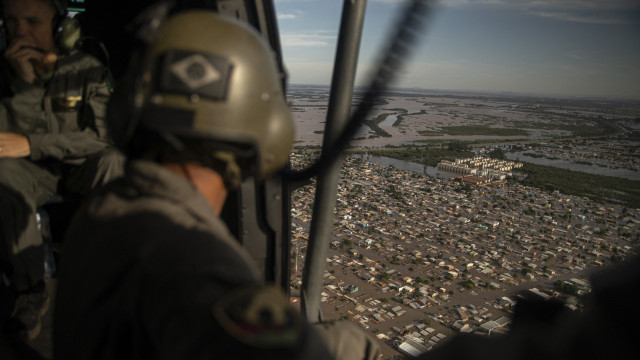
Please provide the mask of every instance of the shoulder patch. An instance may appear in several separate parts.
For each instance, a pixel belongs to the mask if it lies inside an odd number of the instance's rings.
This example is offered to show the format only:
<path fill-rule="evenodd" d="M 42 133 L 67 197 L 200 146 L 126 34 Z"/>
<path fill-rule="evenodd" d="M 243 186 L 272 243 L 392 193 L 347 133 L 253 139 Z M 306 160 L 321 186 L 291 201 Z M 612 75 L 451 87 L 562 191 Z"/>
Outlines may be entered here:
<path fill-rule="evenodd" d="M 290 305 L 284 293 L 278 288 L 274 286 L 255 286 L 234 291 L 223 298 L 213 306 L 213 314 L 226 332 L 239 341 L 255 347 L 264 348 L 292 348 L 299 342 L 302 331 L 302 322 L 299 314 Z"/>

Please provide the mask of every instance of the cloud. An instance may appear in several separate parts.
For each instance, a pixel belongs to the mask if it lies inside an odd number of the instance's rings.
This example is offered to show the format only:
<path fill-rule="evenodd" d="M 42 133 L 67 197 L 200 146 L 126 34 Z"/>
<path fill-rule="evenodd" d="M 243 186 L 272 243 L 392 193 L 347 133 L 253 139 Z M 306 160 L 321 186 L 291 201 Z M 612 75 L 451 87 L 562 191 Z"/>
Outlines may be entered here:
<path fill-rule="evenodd" d="M 281 42 L 284 47 L 324 47 L 328 46 L 335 41 L 336 37 L 335 35 L 323 35 L 315 33 L 302 34 L 300 33 L 286 33 L 281 35 Z"/>
<path fill-rule="evenodd" d="M 400 3 L 405 3 L 409 1 L 410 0 L 372 0 L 372 2 L 377 3 L 393 4 Z"/>
<path fill-rule="evenodd" d="M 432 4 L 460 8 L 476 8 L 483 7 L 502 8 L 529 13 L 530 15 L 563 21 L 598 24 L 624 24 L 637 21 L 628 19 L 628 11 L 640 11 L 640 1 L 636 0 L 433 0 Z M 411 0 L 371 0 L 375 3 L 392 4 L 406 3 Z"/>
<path fill-rule="evenodd" d="M 595 15 L 583 14 L 579 14 L 563 12 L 534 11 L 529 11 L 530 14 L 541 17 L 554 19 L 564 21 L 584 23 L 599 24 L 609 24 L 607 25 L 616 24 L 624 24 L 629 22 L 621 18 L 611 17 L 603 17 L 599 14 Z"/>
<path fill-rule="evenodd" d="M 574 60 L 577 60 L 582 61 L 588 59 L 587 56 L 586 56 L 580 52 L 573 50 L 572 51 L 568 51 L 563 54 L 562 55 L 567 58 Z"/>
<path fill-rule="evenodd" d="M 298 9 L 292 9 L 285 11 L 281 12 L 277 12 L 277 16 L 278 20 L 294 20 L 303 18 L 306 14 L 304 10 Z"/>
<path fill-rule="evenodd" d="M 634 0 L 514 0 L 441 0 L 440 3 L 446 6 L 461 8 L 484 7 L 503 8 L 516 11 L 522 11 L 534 16 L 549 18 L 562 21 L 597 24 L 625 24 L 636 20 L 629 20 L 628 12 L 633 11 L 640 11 L 640 1 Z"/>
<path fill-rule="evenodd" d="M 526 9 L 558 9 L 578 11 L 593 10 L 621 10 L 640 9 L 640 3 L 636 0 L 439 0 L 441 4 L 453 6 L 497 6 Z"/>
<path fill-rule="evenodd" d="M 297 15 L 293 14 L 278 14 L 277 18 L 279 19 L 277 20 L 292 20 L 297 18 Z"/>
<path fill-rule="evenodd" d="M 274 3 L 278 4 L 279 3 L 304 3 L 313 2 L 316 0 L 274 0 Z"/>

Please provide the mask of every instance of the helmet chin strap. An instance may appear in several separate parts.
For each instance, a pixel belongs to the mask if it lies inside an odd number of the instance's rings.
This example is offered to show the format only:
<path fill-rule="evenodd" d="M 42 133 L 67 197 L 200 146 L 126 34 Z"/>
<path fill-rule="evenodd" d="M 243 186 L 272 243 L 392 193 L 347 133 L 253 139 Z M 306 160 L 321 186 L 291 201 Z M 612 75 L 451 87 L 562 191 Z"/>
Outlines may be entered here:
<path fill-rule="evenodd" d="M 186 149 L 184 144 L 178 137 L 171 133 L 166 131 L 156 131 L 160 138 L 161 138 L 174 149 L 178 152 L 182 152 Z"/>
<path fill-rule="evenodd" d="M 213 151 L 208 157 L 216 160 L 214 161 L 221 163 L 218 167 L 211 164 L 202 164 L 203 166 L 211 168 L 217 172 L 223 177 L 225 185 L 228 189 L 235 189 L 240 186 L 242 179 L 242 172 L 234 154 L 228 151 Z M 158 135 L 170 146 L 177 152 L 191 152 L 180 138 L 173 134 L 165 131 L 158 131 Z M 189 175 L 183 163 L 180 164 L 188 177 Z M 198 158 L 198 155 L 194 153 L 194 157 Z M 190 181 L 194 180 L 189 177 Z"/>

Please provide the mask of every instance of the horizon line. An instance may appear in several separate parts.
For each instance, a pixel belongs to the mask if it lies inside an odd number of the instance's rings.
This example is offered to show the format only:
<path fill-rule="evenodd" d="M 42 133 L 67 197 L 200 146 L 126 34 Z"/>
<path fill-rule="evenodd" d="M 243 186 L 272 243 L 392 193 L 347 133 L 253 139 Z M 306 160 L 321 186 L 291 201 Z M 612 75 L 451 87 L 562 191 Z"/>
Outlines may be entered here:
<path fill-rule="evenodd" d="M 466 93 L 475 94 L 513 96 L 517 96 L 535 98 L 547 98 L 573 100 L 587 100 L 594 101 L 598 100 L 621 101 L 637 103 L 640 103 L 640 98 L 620 96 L 592 95 L 577 95 L 559 94 L 551 95 L 539 93 L 523 92 L 504 90 L 472 90 L 450 89 L 431 89 L 416 87 L 411 87 L 393 86 L 386 89 L 385 92 L 402 90 L 407 91 L 414 91 L 435 92 L 455 94 L 462 94 Z M 290 83 L 286 86 L 302 86 L 330 88 L 331 84 L 316 84 Z M 358 89 L 367 88 L 369 85 L 355 85 L 353 90 Z"/>

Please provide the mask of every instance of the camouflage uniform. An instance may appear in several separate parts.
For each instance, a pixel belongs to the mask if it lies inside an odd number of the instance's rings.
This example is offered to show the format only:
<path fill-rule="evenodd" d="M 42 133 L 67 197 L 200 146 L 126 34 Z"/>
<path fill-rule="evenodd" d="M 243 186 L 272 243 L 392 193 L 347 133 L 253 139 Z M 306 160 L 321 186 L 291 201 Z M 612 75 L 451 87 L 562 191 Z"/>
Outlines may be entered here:
<path fill-rule="evenodd" d="M 42 238 L 36 226 L 35 215 L 36 209 L 57 193 L 85 195 L 92 188 L 121 174 L 122 158 L 117 152 L 110 150 L 105 122 L 106 108 L 110 93 L 109 74 L 97 59 L 78 51 L 60 58 L 53 73 L 39 78 L 32 85 L 13 75 L 8 64 L 4 60 L 0 66 L 0 132 L 18 133 L 27 136 L 30 143 L 31 153 L 28 158 L 0 158 L 0 272 L 7 274 L 15 290 L 22 293 L 43 280 L 43 261 Z"/>
<path fill-rule="evenodd" d="M 80 209 L 69 228 L 65 242 L 65 259 L 60 268 L 54 317 L 54 356 L 61 359 L 104 359 L 149 358 L 157 359 L 272 358 L 331 359 L 319 335 L 288 305 L 288 300 L 281 291 L 263 286 L 258 269 L 249 255 L 232 236 L 206 200 L 187 180 L 155 163 L 139 160 L 129 164 L 124 178 L 107 185 Z"/>

